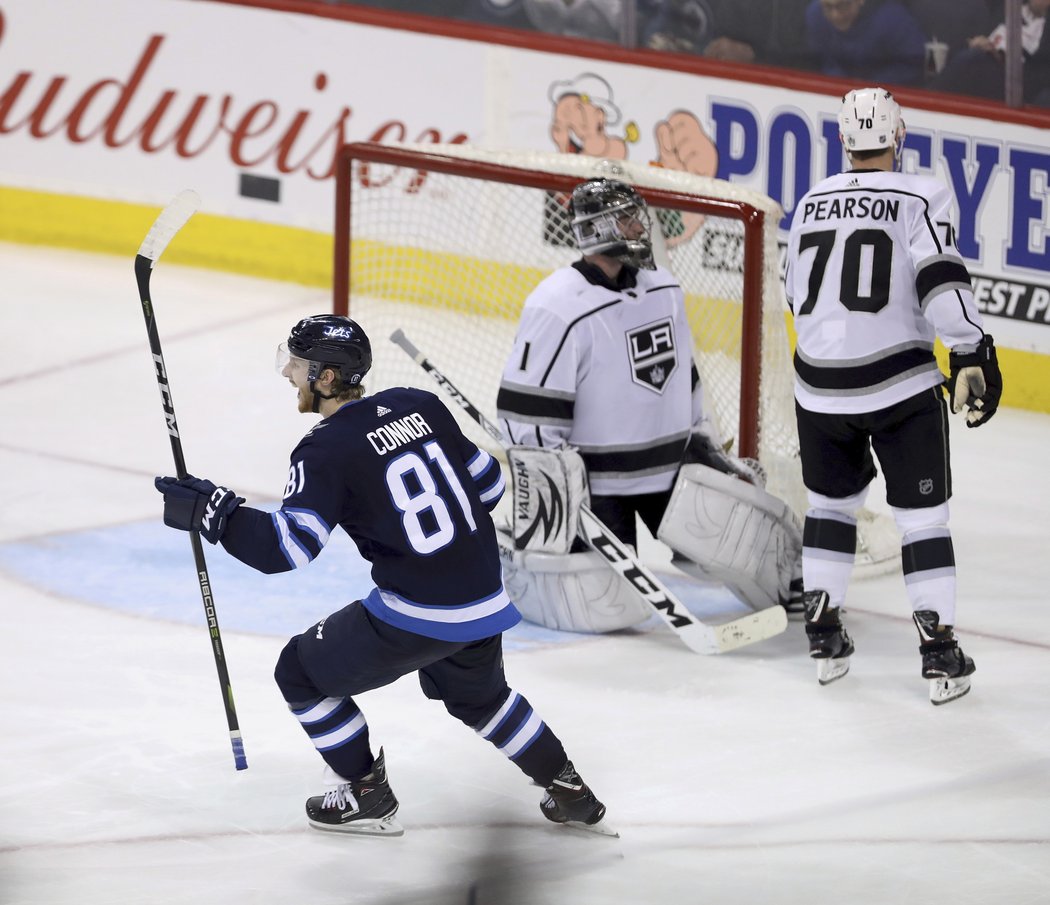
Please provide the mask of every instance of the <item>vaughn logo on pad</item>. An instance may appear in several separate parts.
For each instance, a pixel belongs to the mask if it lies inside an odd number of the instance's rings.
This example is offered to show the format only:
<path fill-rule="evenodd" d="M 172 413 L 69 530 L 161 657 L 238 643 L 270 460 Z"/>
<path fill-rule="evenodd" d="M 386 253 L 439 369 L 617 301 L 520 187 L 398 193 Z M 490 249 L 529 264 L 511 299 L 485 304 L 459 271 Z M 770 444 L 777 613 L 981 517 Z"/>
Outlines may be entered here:
<path fill-rule="evenodd" d="M 632 369 L 632 379 L 637 383 L 661 394 L 668 381 L 677 368 L 676 348 L 673 321 L 668 318 L 628 332 L 626 336 Z"/>

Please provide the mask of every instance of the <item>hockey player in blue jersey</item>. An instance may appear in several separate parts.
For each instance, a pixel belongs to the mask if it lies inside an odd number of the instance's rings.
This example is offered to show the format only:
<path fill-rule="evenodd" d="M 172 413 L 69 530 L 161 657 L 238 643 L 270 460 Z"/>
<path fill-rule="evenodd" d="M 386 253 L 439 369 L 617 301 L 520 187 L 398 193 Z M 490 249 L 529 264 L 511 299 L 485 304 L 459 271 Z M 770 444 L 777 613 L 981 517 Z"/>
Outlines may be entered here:
<path fill-rule="evenodd" d="M 261 572 L 274 573 L 305 566 L 318 555 L 337 526 L 345 530 L 371 565 L 376 588 L 290 640 L 279 657 L 274 676 L 289 707 L 327 764 L 329 792 L 306 801 L 309 824 L 319 829 L 373 835 L 399 835 L 404 831 L 395 817 L 399 804 L 387 780 L 383 749 L 373 758 L 367 722 L 354 697 L 416 671 L 424 693 L 493 744 L 545 791 L 540 808 L 547 819 L 603 831 L 605 809 L 576 772 L 561 743 L 523 696 L 508 686 L 503 669 L 501 634 L 521 619 L 504 587 L 491 511 L 506 489 L 500 463 L 465 437 L 447 408 L 431 392 L 395 387 L 366 397 L 361 382 L 372 364 L 371 344 L 360 326 L 348 317 L 323 315 L 302 319 L 279 348 L 277 370 L 297 388 L 299 411 L 323 416 L 293 450 L 282 506 L 274 514 L 251 508 L 231 490 L 195 477 L 156 479 L 156 488 L 164 494 L 164 524 L 197 532 Z"/>

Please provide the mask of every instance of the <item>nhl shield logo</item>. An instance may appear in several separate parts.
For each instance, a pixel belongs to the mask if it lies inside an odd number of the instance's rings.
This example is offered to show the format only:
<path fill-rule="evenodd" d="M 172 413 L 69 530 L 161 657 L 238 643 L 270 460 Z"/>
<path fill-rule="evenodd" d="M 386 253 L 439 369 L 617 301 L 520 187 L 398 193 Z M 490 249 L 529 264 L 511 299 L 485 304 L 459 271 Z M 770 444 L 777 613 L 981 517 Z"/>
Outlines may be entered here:
<path fill-rule="evenodd" d="M 632 379 L 636 383 L 661 394 L 678 365 L 673 322 L 668 318 L 630 331 L 626 335 L 629 357 L 632 369 Z"/>

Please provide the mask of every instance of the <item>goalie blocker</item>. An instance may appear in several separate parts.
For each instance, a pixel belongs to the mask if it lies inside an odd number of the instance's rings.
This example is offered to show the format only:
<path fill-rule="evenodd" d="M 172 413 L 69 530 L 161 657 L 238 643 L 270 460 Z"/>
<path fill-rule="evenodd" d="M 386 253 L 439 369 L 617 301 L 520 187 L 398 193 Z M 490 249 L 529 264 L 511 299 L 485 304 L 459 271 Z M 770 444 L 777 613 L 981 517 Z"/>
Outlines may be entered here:
<path fill-rule="evenodd" d="M 615 631 L 641 622 L 652 616 L 652 608 L 594 551 L 571 552 L 578 536 L 581 508 L 590 502 L 585 465 L 579 453 L 570 448 L 511 447 L 507 453 L 513 488 L 511 532 L 499 531 L 505 586 L 525 619 L 558 630 L 597 633 Z"/>
<path fill-rule="evenodd" d="M 572 552 L 582 507 L 589 503 L 584 464 L 576 451 L 513 447 L 507 452 L 515 490 L 511 531 L 500 531 L 505 584 L 525 619 L 554 629 L 602 634 L 636 625 L 652 615 L 651 606 L 619 578 L 603 557 L 592 551 Z M 674 564 L 695 578 L 722 583 L 757 611 L 784 603 L 790 598 L 792 580 L 800 577 L 801 532 L 796 518 L 785 503 L 751 484 L 702 465 L 686 465 L 681 469 L 657 536 L 676 553 Z"/>

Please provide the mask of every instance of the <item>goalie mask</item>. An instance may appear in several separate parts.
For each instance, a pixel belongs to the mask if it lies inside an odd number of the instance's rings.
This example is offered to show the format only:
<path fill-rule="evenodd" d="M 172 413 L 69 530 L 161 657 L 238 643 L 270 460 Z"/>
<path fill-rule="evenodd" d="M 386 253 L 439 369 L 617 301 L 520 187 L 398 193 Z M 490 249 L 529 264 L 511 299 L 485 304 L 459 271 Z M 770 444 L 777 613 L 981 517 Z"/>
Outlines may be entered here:
<path fill-rule="evenodd" d="M 620 181 L 597 177 L 581 184 L 573 190 L 569 208 L 574 236 L 580 252 L 585 255 L 602 254 L 637 268 L 656 269 L 652 255 L 651 222 L 645 201 L 634 188 Z"/>
<path fill-rule="evenodd" d="M 838 119 L 840 139 L 848 155 L 855 151 L 868 151 L 893 149 L 895 167 L 899 167 L 906 131 L 900 108 L 890 92 L 881 88 L 871 88 L 851 91 L 844 96 Z"/>
<path fill-rule="evenodd" d="M 278 348 L 277 369 L 280 374 L 291 356 L 310 362 L 306 378 L 312 387 L 324 368 L 330 368 L 337 373 L 344 387 L 350 387 L 358 385 L 370 369 L 372 362 L 371 346 L 367 336 L 358 324 L 348 317 L 332 315 L 319 315 L 302 319 L 292 328 L 288 340 Z"/>

